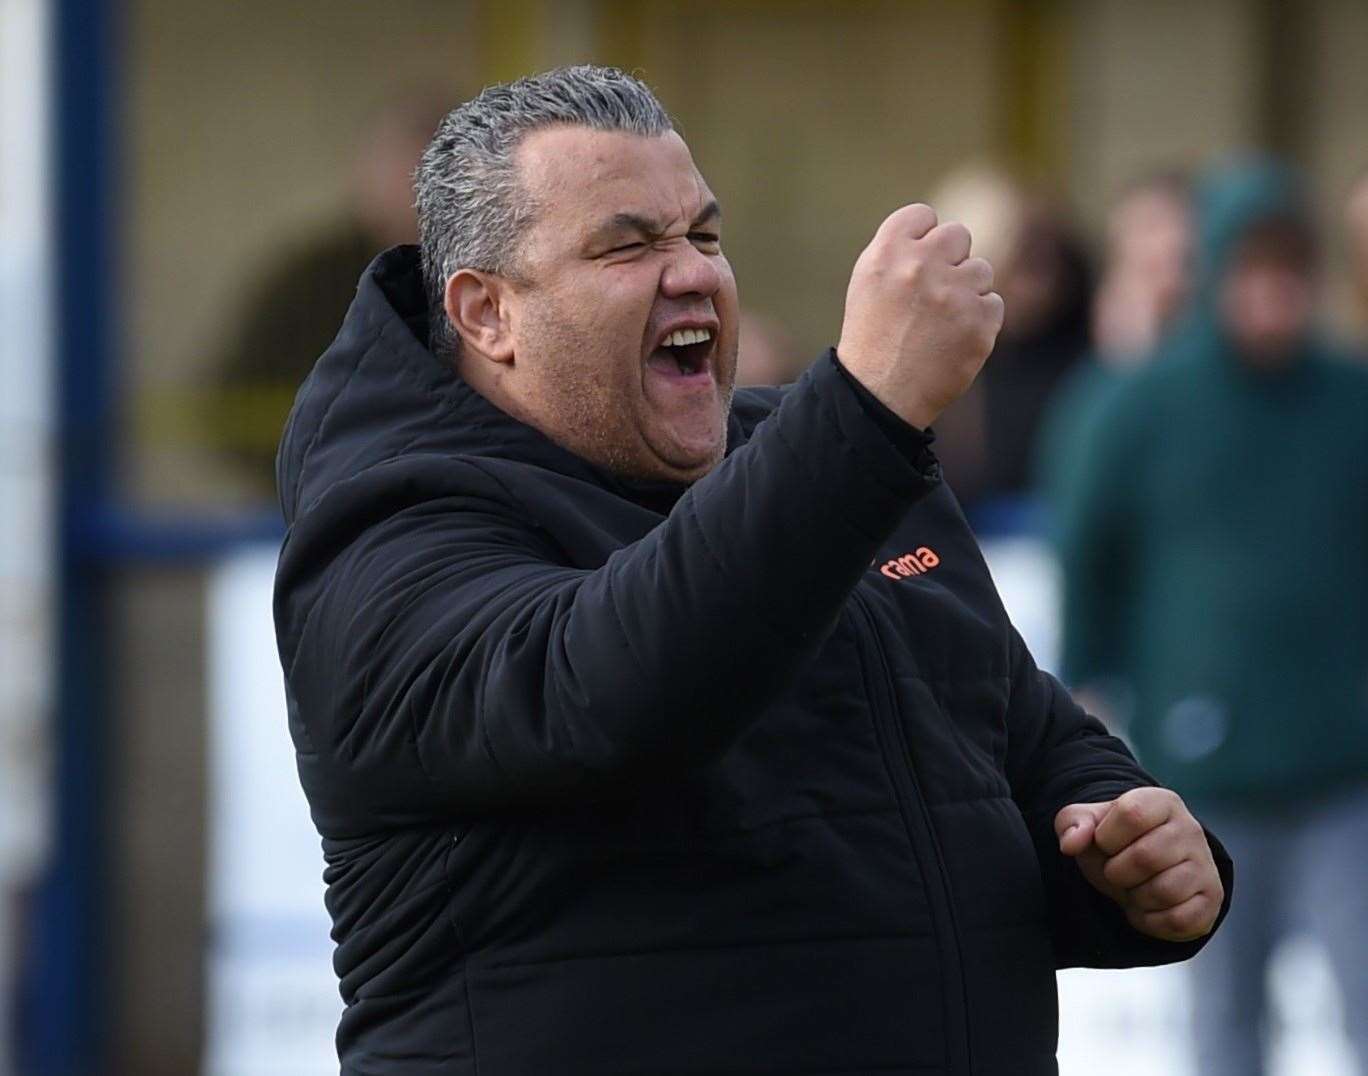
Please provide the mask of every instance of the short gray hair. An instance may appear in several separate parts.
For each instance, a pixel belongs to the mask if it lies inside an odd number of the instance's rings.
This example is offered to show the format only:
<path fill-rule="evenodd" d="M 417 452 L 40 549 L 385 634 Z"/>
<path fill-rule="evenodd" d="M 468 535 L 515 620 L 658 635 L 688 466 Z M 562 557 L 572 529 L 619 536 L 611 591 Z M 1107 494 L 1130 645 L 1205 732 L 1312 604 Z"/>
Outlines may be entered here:
<path fill-rule="evenodd" d="M 579 125 L 602 131 L 624 131 L 648 137 L 673 130 L 672 120 L 651 90 L 640 80 L 614 68 L 584 65 L 557 69 L 490 87 L 446 115 L 423 154 L 414 177 L 424 284 L 428 294 L 431 350 L 442 356 L 456 356 L 460 343 L 444 312 L 444 293 L 447 280 L 460 269 L 474 269 L 516 277 L 521 242 L 536 208 L 520 188 L 514 153 L 525 134 L 551 125 Z"/>

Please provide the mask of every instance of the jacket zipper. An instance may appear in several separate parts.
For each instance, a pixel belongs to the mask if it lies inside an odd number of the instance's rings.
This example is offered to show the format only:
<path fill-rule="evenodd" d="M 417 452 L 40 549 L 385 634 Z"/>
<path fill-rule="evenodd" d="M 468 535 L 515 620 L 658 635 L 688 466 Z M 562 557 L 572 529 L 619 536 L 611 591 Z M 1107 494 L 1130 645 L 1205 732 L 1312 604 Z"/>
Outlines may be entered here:
<path fill-rule="evenodd" d="M 970 1076 L 972 1069 L 962 958 L 948 875 L 935 833 L 930 812 L 915 779 L 913 757 L 897 714 L 891 684 L 891 672 L 876 620 L 864 598 L 856 591 L 851 602 L 867 625 L 869 642 L 860 641 L 871 712 L 885 763 L 924 884 L 940 956 L 946 1012 L 947 1049 L 950 1072 Z"/>

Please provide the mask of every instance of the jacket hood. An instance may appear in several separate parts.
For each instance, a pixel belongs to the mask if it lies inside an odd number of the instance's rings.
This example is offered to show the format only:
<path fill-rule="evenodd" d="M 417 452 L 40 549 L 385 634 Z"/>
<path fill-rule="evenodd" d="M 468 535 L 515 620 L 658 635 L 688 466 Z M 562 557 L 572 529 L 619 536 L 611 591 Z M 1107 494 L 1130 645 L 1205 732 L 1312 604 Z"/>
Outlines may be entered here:
<path fill-rule="evenodd" d="M 339 332 L 298 392 L 277 456 L 276 472 L 281 508 L 288 526 L 332 486 L 386 461 L 413 454 L 429 454 L 513 458 L 604 485 L 630 498 L 647 502 L 672 501 L 688 487 L 677 483 L 628 480 L 605 472 L 551 441 L 543 434 L 508 415 L 469 386 L 450 364 L 429 351 L 428 313 L 418 247 L 403 244 L 378 255 L 365 270 Z M 735 405 L 729 424 L 728 450 L 741 440 Z M 745 409 L 745 395 L 739 391 L 735 403 Z"/>
<path fill-rule="evenodd" d="M 1195 196 L 1196 224 L 1195 288 L 1188 310 L 1177 326 L 1166 354 L 1182 355 L 1200 361 L 1215 361 L 1248 372 L 1222 327 L 1219 307 L 1221 286 L 1241 242 L 1255 229 L 1272 224 L 1286 224 L 1309 235 L 1313 231 L 1309 210 L 1294 172 L 1268 158 L 1249 158 L 1210 173 L 1199 186 Z M 1277 380 L 1292 376 L 1303 364 L 1294 362 L 1276 373 Z M 1309 354 L 1323 349 L 1313 335 L 1304 341 L 1303 350 Z M 1276 375 L 1264 371 L 1260 381 Z"/>
<path fill-rule="evenodd" d="M 1284 222 L 1309 232 L 1311 227 L 1309 212 L 1295 174 L 1283 165 L 1269 159 L 1255 158 L 1236 163 L 1214 172 L 1201 184 L 1197 192 L 1198 259 L 1197 266 L 1199 294 L 1203 303 L 1214 303 L 1216 290 L 1230 267 L 1231 260 L 1241 240 L 1257 227 L 1276 222 Z"/>

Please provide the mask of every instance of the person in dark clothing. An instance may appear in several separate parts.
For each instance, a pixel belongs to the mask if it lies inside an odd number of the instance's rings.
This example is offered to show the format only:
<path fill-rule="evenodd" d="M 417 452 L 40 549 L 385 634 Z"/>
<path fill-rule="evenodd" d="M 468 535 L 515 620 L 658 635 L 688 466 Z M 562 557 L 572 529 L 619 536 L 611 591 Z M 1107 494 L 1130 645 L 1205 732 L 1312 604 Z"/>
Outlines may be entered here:
<path fill-rule="evenodd" d="M 281 431 L 298 388 L 332 338 L 355 293 L 356 280 L 379 249 L 416 239 L 410 177 L 443 111 L 432 92 L 411 93 L 387 102 L 366 125 L 350 170 L 346 214 L 297 239 L 273 256 L 271 268 L 251 284 L 233 333 L 213 362 L 213 398 L 208 427 L 247 494 L 269 499 L 274 492 L 274 460 Z"/>
<path fill-rule="evenodd" d="M 1064 673 L 1071 683 L 1112 696 L 1143 762 L 1194 802 L 1246 864 L 1246 895 L 1221 938 L 1194 965 L 1200 1072 L 1217 1076 L 1263 1072 L 1268 1032 L 1265 970 L 1278 939 L 1295 928 L 1324 942 L 1343 992 L 1347 1030 L 1365 1064 L 1368 1051 L 1368 860 L 1353 850 L 1368 840 L 1368 372 L 1327 347 L 1314 333 L 1315 249 L 1309 215 L 1294 176 L 1274 162 L 1254 161 L 1217 171 L 1201 186 L 1198 199 L 1199 266 L 1193 309 L 1152 361 L 1115 389 L 1092 423 L 1062 503 L 1061 551 L 1065 589 Z"/>
<path fill-rule="evenodd" d="M 1092 275 L 1084 245 L 1062 214 L 1044 201 L 1027 202 L 1012 236 L 998 280 L 1007 310 L 1004 327 L 982 376 L 946 418 L 944 463 L 971 518 L 977 520 L 1030 492 L 1039 434 L 1053 396 L 1085 359 L 1089 346 Z"/>
<path fill-rule="evenodd" d="M 276 578 L 275 617 L 299 772 L 322 842 L 344 1012 L 337 1035 L 344 1073 L 1055 1073 L 1057 966 L 1159 964 L 1192 956 L 1229 906 L 1231 863 L 1183 805 L 1037 667 L 1006 617 L 974 540 L 940 475 L 926 427 L 978 371 L 1002 318 L 988 263 L 969 256 L 969 232 L 914 204 L 890 215 L 854 268 L 840 341 L 791 388 L 733 391 L 738 305 L 714 199 L 660 105 L 643 84 L 615 70 L 580 66 L 492 88 L 449 114 L 424 156 L 417 183 L 422 249 L 395 247 L 372 262 L 339 334 L 301 391 L 280 449 L 277 472 L 288 530 Z"/>

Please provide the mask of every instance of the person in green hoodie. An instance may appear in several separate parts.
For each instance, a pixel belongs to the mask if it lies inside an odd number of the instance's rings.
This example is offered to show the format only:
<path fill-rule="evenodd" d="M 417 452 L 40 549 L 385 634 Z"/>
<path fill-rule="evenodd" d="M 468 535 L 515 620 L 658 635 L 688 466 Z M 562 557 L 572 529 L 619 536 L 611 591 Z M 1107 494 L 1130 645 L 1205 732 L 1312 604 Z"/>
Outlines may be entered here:
<path fill-rule="evenodd" d="M 1221 832 L 1241 870 L 1241 891 L 1222 936 L 1195 963 L 1196 1042 L 1203 1076 L 1262 1073 L 1267 1034 L 1264 967 L 1280 936 L 1308 930 L 1325 942 L 1343 994 L 1347 1032 L 1368 1067 L 1368 432 L 1368 369 L 1332 354 L 1312 329 L 1317 287 L 1313 233 L 1293 175 L 1261 160 L 1213 174 L 1198 192 L 1199 261 L 1192 310 L 1153 360 L 1108 393 L 1077 443 L 1055 509 L 1064 585 L 1063 673 L 1076 688 L 1107 699 L 1146 767 L 1190 801 L 1206 823 Z"/>

